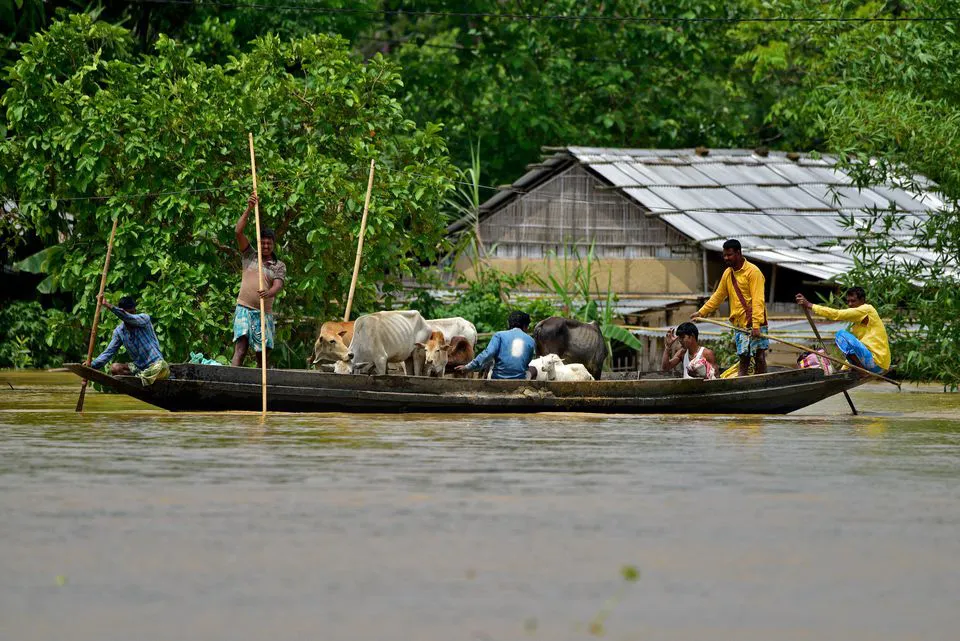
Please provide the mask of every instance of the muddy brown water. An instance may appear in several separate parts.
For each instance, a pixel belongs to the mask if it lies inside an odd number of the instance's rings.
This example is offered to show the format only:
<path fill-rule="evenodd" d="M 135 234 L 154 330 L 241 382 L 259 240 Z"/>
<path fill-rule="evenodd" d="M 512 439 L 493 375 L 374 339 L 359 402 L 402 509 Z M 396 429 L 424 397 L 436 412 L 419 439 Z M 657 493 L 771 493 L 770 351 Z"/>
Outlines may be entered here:
<path fill-rule="evenodd" d="M 263 426 L 255 414 L 169 414 L 125 397 L 89 392 L 84 415 L 73 413 L 79 381 L 68 374 L 0 372 L 0 640 L 331 639 L 586 639 L 815 639 L 954 639 L 960 624 L 960 395 L 869 385 L 851 394 L 865 415 L 851 418 L 841 396 L 786 417 L 533 415 L 529 416 L 434 416 L 271 415 Z M 637 568 L 637 582 L 623 580 L 623 567 Z"/>

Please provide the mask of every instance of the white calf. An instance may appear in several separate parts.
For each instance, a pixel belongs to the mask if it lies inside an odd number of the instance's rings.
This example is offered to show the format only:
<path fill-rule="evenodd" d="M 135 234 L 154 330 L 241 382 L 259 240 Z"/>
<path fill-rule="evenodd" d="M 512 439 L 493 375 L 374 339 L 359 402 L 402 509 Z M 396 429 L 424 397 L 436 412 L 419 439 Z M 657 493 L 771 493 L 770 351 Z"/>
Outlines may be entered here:
<path fill-rule="evenodd" d="M 537 372 L 537 380 L 558 381 L 590 381 L 595 380 L 584 365 L 578 363 L 564 364 L 558 355 L 554 354 L 548 354 L 531 361 L 530 366 L 536 368 Z"/>

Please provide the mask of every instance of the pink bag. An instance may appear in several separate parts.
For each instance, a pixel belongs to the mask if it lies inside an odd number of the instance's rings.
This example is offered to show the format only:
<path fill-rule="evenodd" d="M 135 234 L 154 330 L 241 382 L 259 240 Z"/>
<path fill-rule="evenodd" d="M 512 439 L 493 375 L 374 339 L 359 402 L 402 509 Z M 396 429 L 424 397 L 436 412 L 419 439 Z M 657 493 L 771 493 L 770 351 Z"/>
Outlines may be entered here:
<path fill-rule="evenodd" d="M 716 375 L 714 367 L 706 359 L 701 356 L 697 356 L 689 361 L 689 364 L 687 370 L 689 375 L 695 378 L 701 378 L 705 380 L 712 380 L 716 379 Z"/>
<path fill-rule="evenodd" d="M 824 370 L 824 373 L 828 375 L 833 373 L 832 362 L 825 358 L 826 354 L 823 349 L 819 349 L 815 352 L 808 353 L 799 361 L 799 367 L 804 369 L 809 368 L 820 368 Z"/>

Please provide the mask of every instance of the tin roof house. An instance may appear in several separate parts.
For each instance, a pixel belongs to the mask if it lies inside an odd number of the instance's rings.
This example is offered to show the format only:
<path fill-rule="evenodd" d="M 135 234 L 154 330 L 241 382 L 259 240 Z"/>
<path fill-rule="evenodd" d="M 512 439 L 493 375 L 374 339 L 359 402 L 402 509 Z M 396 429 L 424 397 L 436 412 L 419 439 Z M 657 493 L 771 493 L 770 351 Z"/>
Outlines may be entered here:
<path fill-rule="evenodd" d="M 832 157 L 732 149 L 629 149 L 566 147 L 544 149 L 552 154 L 481 205 L 478 228 L 487 253 L 484 263 L 510 273 L 528 269 L 546 276 L 576 247 L 582 256 L 592 244 L 596 257 L 597 284 L 604 293 L 608 284 L 619 294 L 618 310 L 629 323 L 648 324 L 630 316 L 667 311 L 650 324 L 677 322 L 668 311 L 678 310 L 685 314 L 716 286 L 723 269 L 720 254 L 724 240 L 735 237 L 742 243 L 745 255 L 766 273 L 770 314 L 797 312 L 791 302 L 795 291 L 810 291 L 851 269 L 854 260 L 845 247 L 856 232 L 842 223 L 844 217 L 863 225 L 871 208 L 894 209 L 909 222 L 919 221 L 945 206 L 933 191 L 918 196 L 892 186 L 857 187 Z M 909 238 L 905 238 L 903 260 L 926 260 L 922 252 L 909 250 Z M 449 227 L 452 234 L 463 230 L 471 223 L 464 218 Z M 457 267 L 462 273 L 471 271 L 468 259 Z"/>

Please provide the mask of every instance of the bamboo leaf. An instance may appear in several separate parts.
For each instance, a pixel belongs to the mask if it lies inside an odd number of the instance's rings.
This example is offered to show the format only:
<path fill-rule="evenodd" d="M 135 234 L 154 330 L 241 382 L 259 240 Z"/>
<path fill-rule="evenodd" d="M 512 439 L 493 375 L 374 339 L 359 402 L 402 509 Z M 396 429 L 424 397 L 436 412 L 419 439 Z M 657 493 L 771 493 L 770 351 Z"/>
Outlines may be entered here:
<path fill-rule="evenodd" d="M 605 338 L 616 340 L 637 351 L 643 351 L 643 345 L 639 339 L 628 330 L 618 325 L 609 324 L 601 327 L 601 331 Z"/>
<path fill-rule="evenodd" d="M 48 294 L 55 293 L 57 289 L 53 276 L 48 276 L 37 285 L 37 292 L 44 294 Z"/>
<path fill-rule="evenodd" d="M 47 273 L 51 261 L 57 258 L 64 250 L 61 245 L 55 245 L 44 249 L 20 261 L 14 263 L 13 267 L 17 270 L 35 274 Z"/>

